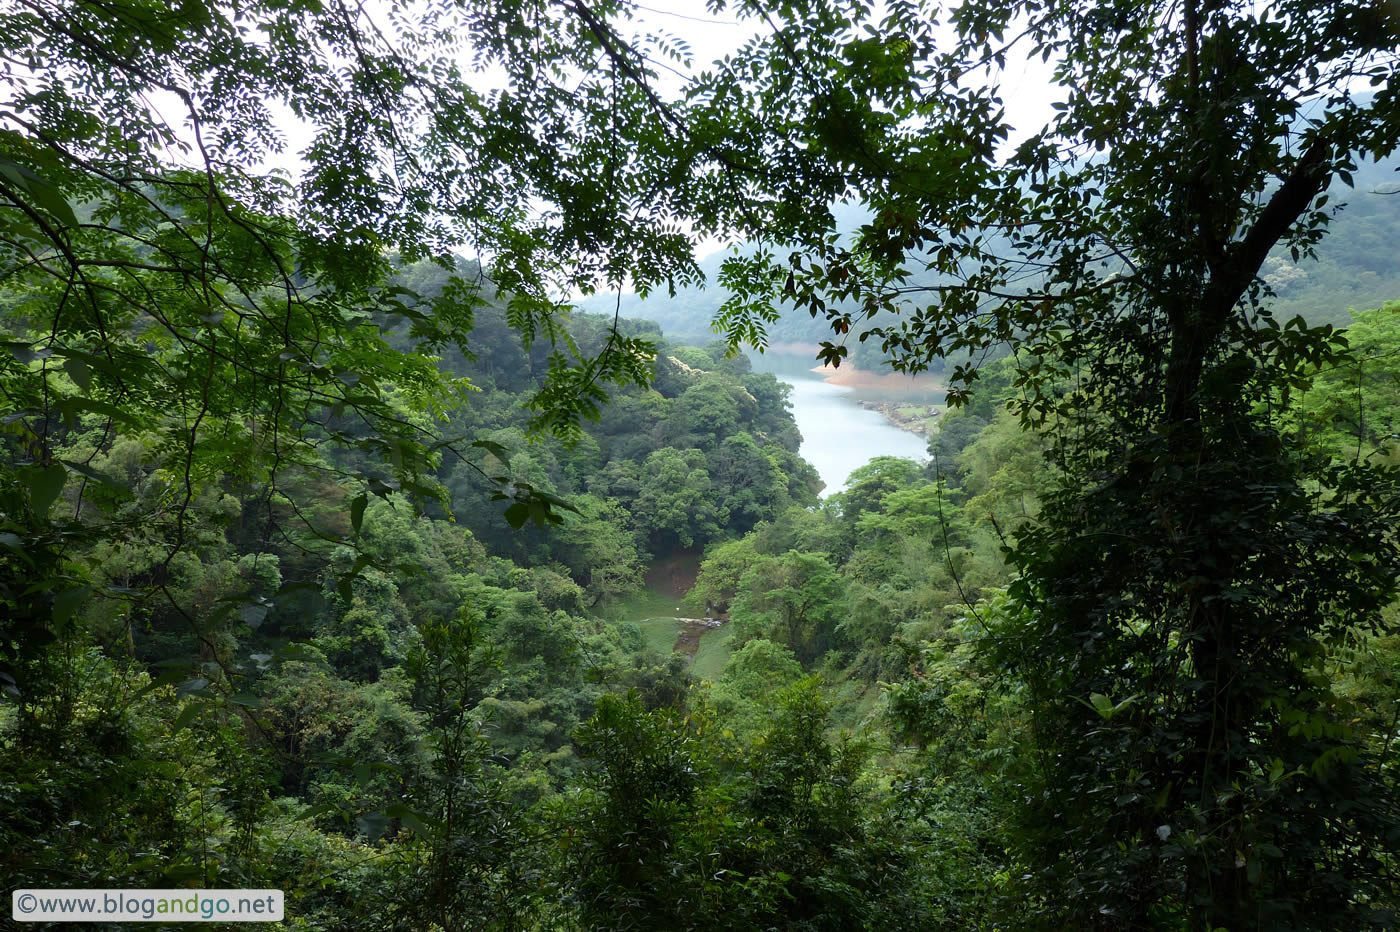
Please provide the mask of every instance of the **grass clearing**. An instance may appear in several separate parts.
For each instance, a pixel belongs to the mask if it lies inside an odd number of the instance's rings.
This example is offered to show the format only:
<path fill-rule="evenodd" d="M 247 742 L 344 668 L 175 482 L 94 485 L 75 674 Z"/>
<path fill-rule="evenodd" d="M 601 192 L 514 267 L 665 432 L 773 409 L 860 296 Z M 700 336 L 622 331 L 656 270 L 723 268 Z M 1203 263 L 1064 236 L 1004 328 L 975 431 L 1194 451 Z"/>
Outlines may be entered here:
<path fill-rule="evenodd" d="M 691 675 L 698 680 L 717 680 L 729 658 L 731 651 L 729 646 L 730 630 L 726 625 L 708 631 L 701 637 L 698 648 L 690 668 Z"/>
<path fill-rule="evenodd" d="M 642 619 L 636 622 L 641 629 L 647 650 L 657 653 L 663 659 L 669 657 L 674 649 L 683 625 L 671 618 L 662 616 Z"/>
<path fill-rule="evenodd" d="M 676 618 L 690 614 L 675 597 L 657 587 L 648 587 L 609 606 L 605 615 L 617 622 L 635 622 L 641 630 L 646 649 L 663 658 L 669 657 L 676 648 L 686 624 Z M 699 679 L 717 679 L 731 653 L 727 644 L 729 632 L 726 626 L 704 631 L 691 664 L 692 675 Z"/>
<path fill-rule="evenodd" d="M 649 588 L 645 588 L 625 598 L 611 604 L 603 611 L 606 617 L 619 621 L 638 621 L 645 619 L 675 616 L 680 606 L 680 601 L 661 591 Z"/>

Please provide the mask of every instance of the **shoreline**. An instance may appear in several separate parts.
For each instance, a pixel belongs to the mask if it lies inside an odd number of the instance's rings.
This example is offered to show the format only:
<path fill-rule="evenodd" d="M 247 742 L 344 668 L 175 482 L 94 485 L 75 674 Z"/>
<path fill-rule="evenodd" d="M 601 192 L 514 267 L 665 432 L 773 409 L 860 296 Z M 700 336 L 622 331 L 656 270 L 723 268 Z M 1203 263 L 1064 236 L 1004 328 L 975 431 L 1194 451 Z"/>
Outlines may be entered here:
<path fill-rule="evenodd" d="M 845 366 L 839 368 L 823 365 L 812 367 L 810 371 L 821 375 L 826 383 L 852 389 L 860 388 L 891 391 L 903 394 L 918 392 L 930 393 L 942 390 L 942 386 L 935 376 L 925 373 L 913 376 L 895 372 L 881 373 Z M 941 404 L 934 404 L 910 398 L 899 400 L 861 398 L 855 400 L 862 408 L 880 413 L 893 427 L 927 438 L 932 432 L 932 424 L 947 409 Z"/>
<path fill-rule="evenodd" d="M 894 402 L 867 400 L 857 400 L 861 407 L 880 413 L 891 425 L 926 439 L 933 432 L 932 423 L 942 416 L 944 410 L 943 406 L 902 404 Z M 916 408 L 918 413 L 907 415 L 902 413 L 901 408 Z"/>
<path fill-rule="evenodd" d="M 942 390 L 942 385 L 935 376 L 927 373 L 912 375 L 895 372 L 874 372 L 847 365 L 836 368 L 827 365 L 813 366 L 809 371 L 822 375 L 824 382 L 842 387 L 887 389 L 901 392 Z"/>

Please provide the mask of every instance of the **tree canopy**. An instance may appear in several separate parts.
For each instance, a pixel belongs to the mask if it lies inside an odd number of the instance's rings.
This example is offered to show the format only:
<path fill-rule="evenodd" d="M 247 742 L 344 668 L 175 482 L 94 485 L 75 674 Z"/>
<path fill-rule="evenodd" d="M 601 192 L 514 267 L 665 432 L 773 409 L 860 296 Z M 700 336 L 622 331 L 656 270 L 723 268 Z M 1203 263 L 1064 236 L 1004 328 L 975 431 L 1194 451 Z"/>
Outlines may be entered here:
<path fill-rule="evenodd" d="M 359 530 L 367 496 L 409 491 L 420 501 L 446 498 L 432 474 L 444 458 L 459 460 L 504 503 L 511 522 L 556 520 L 565 504 L 527 482 L 510 481 L 477 465 L 494 441 L 444 436 L 441 417 L 473 388 L 435 365 L 431 354 L 451 349 L 471 358 L 470 332 L 482 303 L 502 295 L 515 338 L 552 347 L 546 378 L 531 401 L 535 427 L 577 438 L 580 417 L 595 417 L 609 385 L 647 385 L 651 342 L 614 331 L 601 347 L 581 351 L 564 326 L 562 295 L 628 283 L 641 289 L 693 276 L 694 262 L 665 181 L 671 127 L 651 119 L 656 105 L 640 69 L 644 50 L 676 55 L 671 39 L 628 44 L 611 24 L 626 8 L 582 5 L 545 9 L 511 3 L 463 8 L 395 3 L 373 12 L 344 4 L 100 4 L 39 1 L 0 13 L 6 104 L 0 118 L 0 248 L 7 332 L 0 373 L 8 431 L 18 434 L 24 454 L 0 468 L 7 571 L 47 582 L 5 592 L 6 609 L 27 621 L 20 643 L 36 638 L 87 594 L 60 557 L 73 534 L 122 537 L 130 526 L 48 517 L 67 479 L 82 482 L 81 498 L 115 482 L 57 445 L 61 424 L 105 425 L 106 432 L 147 435 L 164 451 L 162 507 L 128 514 L 128 520 L 171 526 L 158 577 L 165 576 L 194 533 L 189 510 L 216 475 L 262 489 L 265 535 L 324 536 L 300 511 L 302 483 L 328 477 L 348 483 L 353 530 Z M 387 279 L 393 263 L 424 258 L 459 273 L 433 295 L 419 295 Z M 328 449 L 366 451 L 383 466 L 345 470 Z M 457 267 L 459 250 L 490 257 L 489 267 Z M 480 72 L 500 73 L 499 89 L 479 92 Z M 386 339 L 395 327 L 410 338 L 407 345 Z"/>
<path fill-rule="evenodd" d="M 966 402 L 987 356 L 1003 346 L 1014 354 L 1015 408 L 1026 426 L 1050 429 L 1059 481 L 1007 552 L 1021 574 L 988 643 L 1000 662 L 1024 676 L 1039 706 L 1035 733 L 1047 757 L 1023 810 L 1029 889 L 1083 892 L 1047 899 L 1049 915 L 1140 929 L 1168 918 L 1198 929 L 1382 922 L 1368 905 L 1392 882 L 1395 813 L 1329 692 L 1309 685 L 1325 642 L 1381 624 L 1399 572 L 1393 470 L 1323 462 L 1305 453 L 1283 411 L 1318 369 L 1337 366 L 1346 342 L 1329 328 L 1273 319 L 1261 267 L 1276 249 L 1299 261 L 1326 235 L 1333 179 L 1349 184 L 1359 161 L 1389 157 L 1400 140 L 1400 21 L 1391 7 L 1367 3 L 895 4 L 880 23 L 869 22 L 859 4 L 807 4 L 700 80 L 694 96 L 746 129 L 746 161 L 774 166 L 758 205 L 768 219 L 766 245 L 730 261 L 722 277 L 733 294 L 719 316 L 731 339 L 760 338 L 780 299 L 828 320 L 835 334 L 819 355 L 834 362 L 848 356 L 847 334 L 877 342 L 897 368 L 916 372 L 949 357 L 950 404 Z M 1053 60 L 1059 95 L 1054 119 L 1015 144 L 995 76 L 1016 54 Z M 871 216 L 852 241 L 838 232 L 829 212 L 792 217 L 788 205 L 813 195 L 820 204 L 851 197 Z M 1342 779 L 1364 804 L 1350 816 L 1334 810 L 1328 787 Z M 1318 846 L 1356 854 L 1321 867 Z"/>
<path fill-rule="evenodd" d="M 705 564 L 712 595 L 809 665 L 844 638 L 885 635 L 909 606 L 958 593 L 981 634 L 958 633 L 1027 689 L 1034 757 L 1010 803 L 1023 920 L 1049 928 L 1381 928 L 1393 922 L 1400 823 L 1387 751 L 1355 730 L 1364 713 L 1324 676 L 1329 649 L 1346 639 L 1394 632 L 1400 475 L 1359 423 L 1353 456 L 1294 406 L 1304 392 L 1337 406 L 1337 371 L 1368 372 L 1341 333 L 1272 315 L 1267 264 L 1310 257 L 1337 207 L 1331 187 L 1400 146 L 1400 12 L 1377 2 L 891 3 L 878 21 L 864 0 L 711 3 L 766 28 L 667 99 L 656 74 L 689 58 L 680 39 L 627 35 L 632 2 L 440 5 L 21 0 L 0 13 L 0 294 L 6 459 L 0 463 L 0 686 L 13 697 L 47 676 L 53 703 L 25 721 L 61 733 L 81 716 L 65 681 L 38 668 L 57 656 L 137 700 L 148 694 L 67 637 L 78 615 L 111 634 L 130 617 L 96 618 L 89 599 L 164 601 L 198 641 L 197 694 L 219 677 L 236 627 L 290 616 L 298 585 L 333 605 L 308 640 L 346 679 L 278 683 L 330 717 L 359 708 L 340 748 L 386 747 L 446 826 L 467 784 L 489 827 L 511 819 L 466 706 L 493 708 L 519 747 L 562 754 L 554 720 L 584 719 L 570 618 L 585 589 L 550 566 L 497 568 L 401 599 L 394 563 L 480 564 L 466 543 L 430 546 L 384 513 L 400 491 L 446 515 L 466 476 L 514 527 L 551 524 L 573 506 L 545 488 L 545 456 L 512 458 L 515 433 L 450 435 L 446 416 L 478 387 L 438 363 L 520 340 L 481 374 L 529 387 L 530 428 L 578 441 L 610 394 L 658 384 L 680 400 L 629 394 L 617 408 L 647 418 L 652 447 L 589 472 L 591 434 L 570 461 L 597 495 L 559 552 L 597 598 L 636 577 L 635 546 L 688 547 L 753 527 L 757 541 L 810 532 L 850 559 L 856 599 L 842 601 L 834 553 L 730 546 Z M 713 234 L 744 242 L 719 274 L 730 295 L 716 322 L 730 349 L 763 342 L 785 305 L 829 323 L 820 359 L 848 359 L 852 335 L 909 372 L 947 358 L 950 404 L 972 403 L 982 366 L 998 354 L 1021 425 L 1048 433 L 1046 487 L 1008 472 L 999 493 L 1035 503 L 1001 534 L 1014 576 L 1003 595 L 978 607 L 964 582 L 985 529 L 953 510 L 943 479 L 880 461 L 855 477 L 844 528 L 761 522 L 805 492 L 780 394 L 757 380 L 703 371 L 622 325 L 568 327 L 572 295 L 694 282 L 696 243 Z M 824 738 L 828 707 L 799 679 L 746 763 L 752 787 L 730 820 L 731 787 L 689 764 L 702 735 L 683 717 L 610 696 L 578 738 L 597 781 L 578 807 L 586 835 L 572 856 L 599 916 L 637 921 L 672 850 L 715 915 L 706 831 L 751 870 L 755 923 L 818 921 L 775 891 L 791 877 L 750 844 L 812 854 L 813 890 L 837 921 L 874 914 L 856 885 L 887 852 L 868 824 L 846 820 L 866 750 Z M 1049 125 L 1014 138 L 995 75 L 1025 53 L 1052 61 L 1059 98 Z M 921 669 L 924 686 L 894 690 L 907 732 L 928 748 L 961 697 Z M 476 626 L 484 622 L 518 677 L 481 697 Z M 391 792 L 387 778 L 323 786 L 330 812 Z M 440 912 L 474 894 L 450 885 L 451 845 L 427 855 Z M 923 649 L 906 651 L 935 675 L 969 662 L 960 645 Z M 325 578 L 283 585 L 287 563 L 318 548 Z M 454 273 L 425 294 L 410 289 L 420 259 Z M 632 541 L 610 532 L 626 498 L 637 510 Z M 841 201 L 867 216 L 854 238 L 837 228 Z M 454 836 L 488 863 L 502 837 Z M 243 748 L 226 719 L 220 758 L 236 769 Z M 438 750 L 431 766 L 396 738 L 411 731 Z M 992 435 L 965 462 L 1010 460 Z M 578 643 L 604 654 L 622 634 L 593 632 Z M 743 827 L 772 819 L 792 830 L 782 841 Z M 646 809 L 628 808 L 639 781 L 659 788 Z M 488 339 L 473 343 L 472 327 L 499 303 Z M 316 744 L 288 719 L 277 742 Z M 1379 326 L 1363 317 L 1355 348 L 1367 351 Z M 599 552 L 617 561 L 611 576 L 583 565 Z M 915 564 L 929 579 L 914 598 L 904 584 Z M 151 744 L 183 741 L 143 719 Z M 301 135 L 298 167 L 275 167 Z M 764 447 L 744 426 L 783 435 Z"/>

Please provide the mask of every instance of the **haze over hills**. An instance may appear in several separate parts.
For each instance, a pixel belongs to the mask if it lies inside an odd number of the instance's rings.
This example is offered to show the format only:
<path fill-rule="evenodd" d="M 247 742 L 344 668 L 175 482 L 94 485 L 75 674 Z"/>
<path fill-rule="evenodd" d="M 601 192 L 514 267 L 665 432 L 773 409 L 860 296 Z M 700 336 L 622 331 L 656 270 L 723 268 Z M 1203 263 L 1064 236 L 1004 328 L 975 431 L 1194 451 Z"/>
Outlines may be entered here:
<path fill-rule="evenodd" d="M 1345 325 L 1350 319 L 1348 311 L 1380 306 L 1400 292 L 1400 267 L 1394 262 L 1400 230 L 1400 163 L 1393 159 L 1360 165 L 1354 175 L 1355 189 L 1335 184 L 1330 191 L 1333 204 L 1344 204 L 1333 218 L 1330 231 L 1320 245 L 1316 259 L 1303 258 L 1295 264 L 1285 250 L 1276 251 L 1264 265 L 1265 278 L 1276 293 L 1271 305 L 1280 321 L 1300 315 L 1313 324 Z M 673 297 L 660 290 L 643 299 L 631 292 L 621 295 L 620 312 L 623 317 L 655 321 L 672 340 L 704 343 L 715 337 L 709 323 L 730 293 L 717 283 L 721 264 L 732 251 L 720 249 L 699 263 L 709 284 L 706 288 L 680 288 Z M 788 306 L 769 331 L 769 344 L 812 344 L 832 337 L 825 321 Z M 613 314 L 619 307 L 616 293 L 593 295 L 577 305 L 582 312 Z M 865 215 L 844 204 L 835 210 L 844 231 L 855 232 Z M 850 345 L 858 363 L 863 359 L 854 340 Z"/>

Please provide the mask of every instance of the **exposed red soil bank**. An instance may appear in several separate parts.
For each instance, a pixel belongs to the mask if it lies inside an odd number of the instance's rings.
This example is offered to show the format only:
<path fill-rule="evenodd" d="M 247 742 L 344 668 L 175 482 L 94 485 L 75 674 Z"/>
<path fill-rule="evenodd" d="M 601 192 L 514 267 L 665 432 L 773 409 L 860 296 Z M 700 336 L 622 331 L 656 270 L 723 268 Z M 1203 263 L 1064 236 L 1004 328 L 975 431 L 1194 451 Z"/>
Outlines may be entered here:
<path fill-rule="evenodd" d="M 701 554 L 693 551 L 681 551 L 657 559 L 649 566 L 644 578 L 644 583 L 648 588 L 679 600 L 694 586 L 698 573 Z"/>
<path fill-rule="evenodd" d="M 903 373 L 891 372 L 874 372 L 860 369 L 847 365 L 836 368 L 825 366 L 815 366 L 810 371 L 821 374 L 827 383 L 845 387 L 873 388 L 906 392 L 913 390 L 938 390 L 941 386 L 937 377 L 927 373 L 912 376 Z"/>

